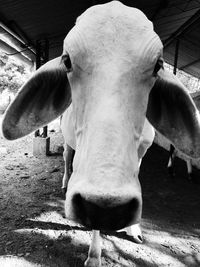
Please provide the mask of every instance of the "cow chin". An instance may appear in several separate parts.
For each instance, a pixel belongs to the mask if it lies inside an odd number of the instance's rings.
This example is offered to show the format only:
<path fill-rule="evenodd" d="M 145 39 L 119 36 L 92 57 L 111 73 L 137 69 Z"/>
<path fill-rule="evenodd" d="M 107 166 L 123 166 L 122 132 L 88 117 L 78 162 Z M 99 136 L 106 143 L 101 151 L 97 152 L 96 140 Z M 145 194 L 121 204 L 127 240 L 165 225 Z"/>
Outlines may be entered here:
<path fill-rule="evenodd" d="M 123 188 L 119 188 L 116 190 L 112 190 L 106 193 L 106 189 L 102 190 L 98 188 L 93 188 L 93 186 L 85 185 L 83 186 L 81 182 L 80 185 L 73 186 L 72 189 L 68 188 L 69 189 L 66 195 L 65 209 L 66 217 L 76 222 L 81 224 L 90 229 L 99 230 L 118 230 L 131 225 L 139 222 L 141 218 L 142 208 L 142 201 L 140 188 L 136 190 L 134 185 L 127 185 Z"/>

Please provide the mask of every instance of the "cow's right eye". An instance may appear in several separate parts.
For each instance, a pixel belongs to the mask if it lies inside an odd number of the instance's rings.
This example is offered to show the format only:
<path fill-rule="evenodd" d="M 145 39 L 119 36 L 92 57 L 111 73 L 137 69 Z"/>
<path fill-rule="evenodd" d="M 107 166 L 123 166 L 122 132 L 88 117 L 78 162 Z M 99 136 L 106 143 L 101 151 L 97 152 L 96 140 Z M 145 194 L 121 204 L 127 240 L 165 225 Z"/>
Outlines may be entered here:
<path fill-rule="evenodd" d="M 67 72 L 71 72 L 72 70 L 72 66 L 69 54 L 66 54 L 62 56 L 62 60 L 66 68 Z"/>
<path fill-rule="evenodd" d="M 153 76 L 156 76 L 158 72 L 162 67 L 163 70 L 164 66 L 163 68 L 164 62 L 163 58 L 159 58 L 156 63 L 153 73 Z"/>

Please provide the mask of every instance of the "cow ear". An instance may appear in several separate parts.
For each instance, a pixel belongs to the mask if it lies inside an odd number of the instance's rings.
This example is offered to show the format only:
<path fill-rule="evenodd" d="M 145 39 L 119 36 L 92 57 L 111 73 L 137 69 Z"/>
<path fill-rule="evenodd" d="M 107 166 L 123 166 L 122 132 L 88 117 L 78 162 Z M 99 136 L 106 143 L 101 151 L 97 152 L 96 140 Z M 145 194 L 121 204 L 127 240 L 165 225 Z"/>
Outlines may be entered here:
<path fill-rule="evenodd" d="M 70 87 L 65 69 L 60 57 L 55 59 L 50 61 L 45 64 L 35 72 L 33 76 L 27 81 L 21 89 L 16 97 L 7 110 L 2 123 L 2 131 L 5 138 L 12 140 L 22 137 L 43 126 L 47 124 L 56 118 L 65 111 L 71 102 L 71 92 Z"/>
<path fill-rule="evenodd" d="M 195 158 L 200 157 L 200 117 L 199 112 L 196 107 L 192 99 L 186 89 L 176 76 L 170 73 L 165 70 L 160 70 L 155 84 L 150 93 L 146 116 L 150 122 L 155 128 L 159 132 L 169 139 L 174 146 L 181 151 L 187 155 Z"/>

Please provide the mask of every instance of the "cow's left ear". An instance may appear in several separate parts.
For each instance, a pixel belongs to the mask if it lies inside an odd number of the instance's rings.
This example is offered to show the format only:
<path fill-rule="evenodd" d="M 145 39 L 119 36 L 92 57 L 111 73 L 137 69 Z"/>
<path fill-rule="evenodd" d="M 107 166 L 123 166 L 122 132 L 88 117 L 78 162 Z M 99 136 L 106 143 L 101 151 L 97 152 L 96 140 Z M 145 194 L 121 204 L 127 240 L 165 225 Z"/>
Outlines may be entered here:
<path fill-rule="evenodd" d="M 176 76 L 172 74 L 165 70 L 160 70 L 155 84 L 150 93 L 146 116 L 150 122 L 155 128 L 159 132 L 169 139 L 174 146 L 181 151 L 187 155 L 191 157 L 196 158 L 200 157 L 200 117 L 199 112 L 196 107 L 192 99 L 186 89 Z"/>
<path fill-rule="evenodd" d="M 47 124 L 56 118 L 65 111 L 71 102 L 71 92 L 65 68 L 59 57 L 50 61 L 45 64 L 35 72 L 33 76 L 29 79 L 21 89 L 16 97 L 7 110 L 4 117 L 2 124 L 2 131 L 5 138 L 12 140 L 22 137 L 43 126 Z"/>

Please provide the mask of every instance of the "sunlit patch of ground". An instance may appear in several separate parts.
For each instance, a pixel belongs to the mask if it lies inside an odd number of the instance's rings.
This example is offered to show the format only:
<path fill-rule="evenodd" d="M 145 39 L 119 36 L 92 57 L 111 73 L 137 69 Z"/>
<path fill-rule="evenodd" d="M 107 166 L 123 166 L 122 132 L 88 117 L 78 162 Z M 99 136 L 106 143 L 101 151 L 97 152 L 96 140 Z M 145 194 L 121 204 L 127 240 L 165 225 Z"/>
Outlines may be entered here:
<path fill-rule="evenodd" d="M 6 256 L 0 256 L 0 266 L 3 267 L 37 267 L 42 266 L 34 263 L 32 263 L 23 258 L 18 257 L 16 256 L 8 255 Z"/>

